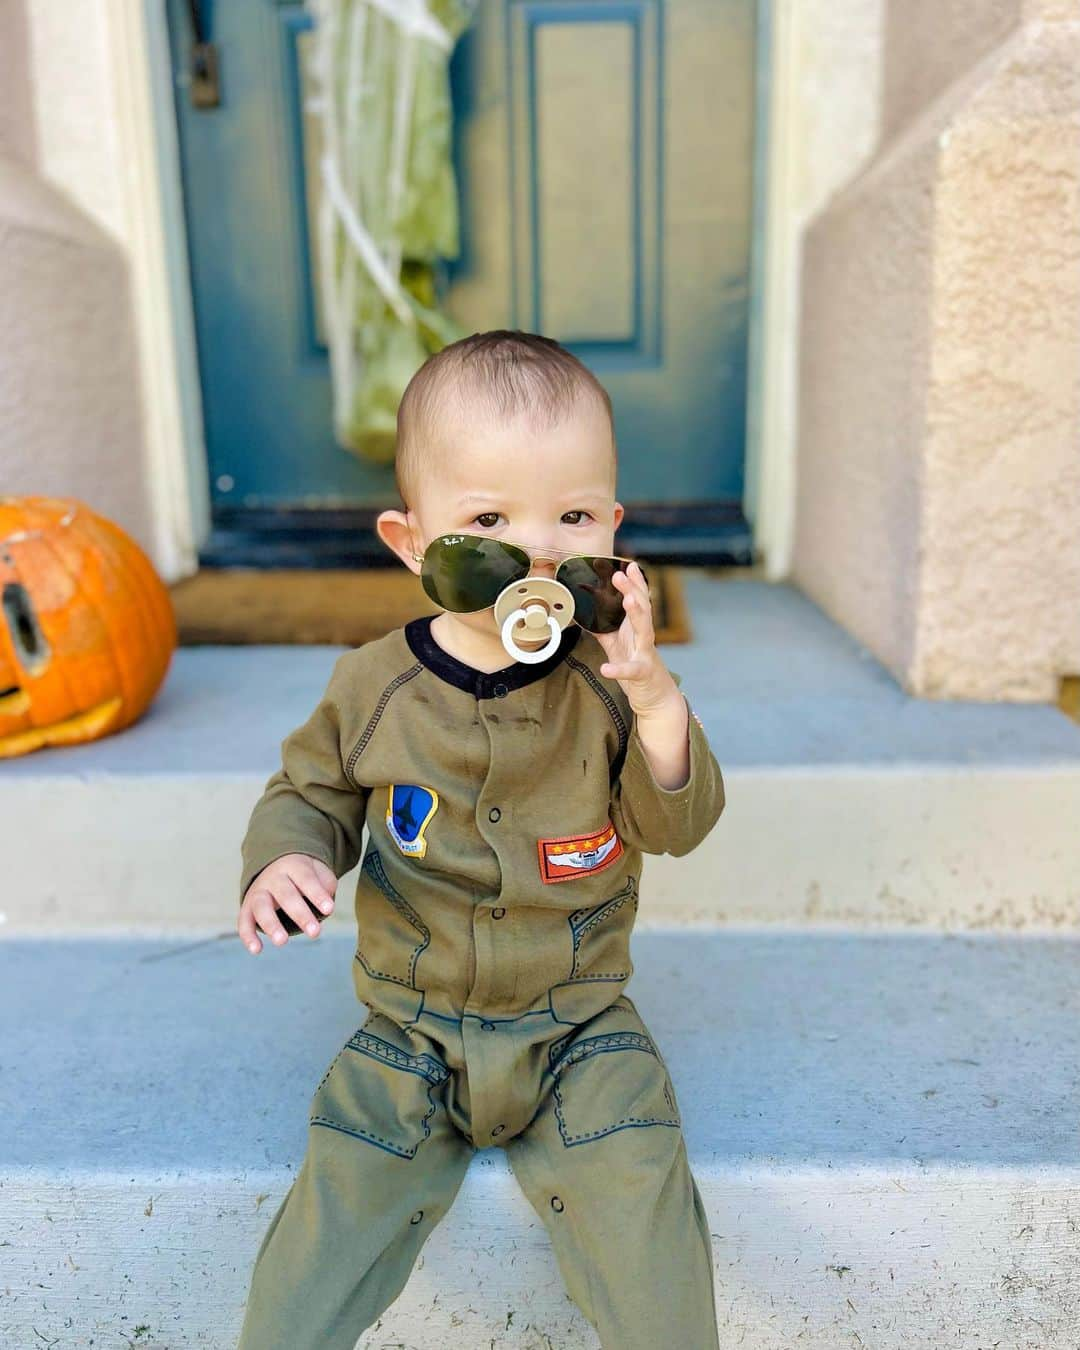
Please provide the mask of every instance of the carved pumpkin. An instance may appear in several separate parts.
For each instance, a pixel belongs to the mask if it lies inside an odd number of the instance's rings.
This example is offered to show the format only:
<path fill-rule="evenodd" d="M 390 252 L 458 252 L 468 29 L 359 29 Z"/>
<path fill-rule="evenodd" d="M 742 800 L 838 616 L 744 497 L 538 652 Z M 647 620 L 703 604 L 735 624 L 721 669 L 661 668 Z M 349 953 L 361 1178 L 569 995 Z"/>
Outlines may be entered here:
<path fill-rule="evenodd" d="M 129 726 L 145 711 L 163 681 L 178 639 L 171 597 L 143 550 L 124 531 L 77 500 L 30 496 L 0 499 L 0 757 L 12 757 L 46 746 L 91 741 Z"/>

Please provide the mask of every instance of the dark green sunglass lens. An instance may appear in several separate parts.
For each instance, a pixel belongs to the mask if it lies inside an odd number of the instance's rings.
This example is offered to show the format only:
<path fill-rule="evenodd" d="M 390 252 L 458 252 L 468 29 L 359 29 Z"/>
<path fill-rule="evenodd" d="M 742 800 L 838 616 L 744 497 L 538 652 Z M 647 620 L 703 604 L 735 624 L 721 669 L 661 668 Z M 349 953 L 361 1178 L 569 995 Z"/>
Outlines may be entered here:
<path fill-rule="evenodd" d="M 626 563 L 619 559 L 600 557 L 577 557 L 566 560 L 559 569 L 558 578 L 573 593 L 575 604 L 575 620 L 584 628 L 593 633 L 609 633 L 617 630 L 624 619 L 623 596 L 612 584 L 612 577 L 615 571 L 625 571 Z"/>
<path fill-rule="evenodd" d="M 493 605 L 502 589 L 529 570 L 530 560 L 524 551 L 496 540 L 473 536 L 447 535 L 432 541 L 425 553 L 421 574 L 424 590 L 435 603 L 452 612 L 472 613 Z"/>

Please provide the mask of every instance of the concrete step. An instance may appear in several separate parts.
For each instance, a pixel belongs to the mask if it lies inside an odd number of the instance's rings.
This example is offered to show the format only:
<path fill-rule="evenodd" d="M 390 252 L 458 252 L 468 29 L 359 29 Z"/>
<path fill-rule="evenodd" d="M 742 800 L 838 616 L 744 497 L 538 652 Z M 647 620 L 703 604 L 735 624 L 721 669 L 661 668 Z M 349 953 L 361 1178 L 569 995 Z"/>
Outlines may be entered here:
<path fill-rule="evenodd" d="M 712 1221 L 721 1344 L 749 1350 L 978 1347 L 1073 1350 L 1080 1340 L 1080 1265 L 1076 1260 L 1080 1158 L 1080 945 L 1071 936 L 800 931 L 635 931 L 630 993 L 669 1065 L 695 1176 Z M 255 1249 L 304 1154 L 308 1102 L 326 1065 L 364 1016 L 350 983 L 351 939 L 328 935 L 248 957 L 237 940 L 25 938 L 0 943 L 0 1251 L 0 1347 L 231 1349 L 236 1343 Z M 543 1229 L 496 1148 L 476 1154 L 454 1206 L 428 1240 L 404 1292 L 358 1346 L 415 1350 L 581 1350 L 599 1341 L 567 1297 Z"/>
<path fill-rule="evenodd" d="M 704 723 L 725 774 L 728 808 L 707 841 L 686 858 L 647 858 L 638 923 L 828 925 L 1048 931 L 1073 928 L 1080 916 L 1080 727 L 1051 705 L 938 703 L 909 698 L 881 665 L 792 586 L 711 578 L 688 568 L 685 580 L 695 639 L 662 649 Z M 5 877 L 0 916 L 9 933 L 226 931 L 235 924 L 241 841 L 252 806 L 278 763 L 282 738 L 309 715 L 342 648 L 327 645 L 180 648 L 156 702 L 136 726 L 97 743 L 41 751 L 0 765 Z M 338 924 L 350 922 L 353 873 L 341 882 Z"/>

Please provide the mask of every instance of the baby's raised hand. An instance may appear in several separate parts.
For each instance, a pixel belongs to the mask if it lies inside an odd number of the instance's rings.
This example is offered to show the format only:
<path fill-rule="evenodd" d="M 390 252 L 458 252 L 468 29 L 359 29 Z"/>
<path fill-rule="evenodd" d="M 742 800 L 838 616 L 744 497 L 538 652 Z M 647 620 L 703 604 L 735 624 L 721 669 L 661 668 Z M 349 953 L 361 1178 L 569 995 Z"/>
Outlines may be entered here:
<path fill-rule="evenodd" d="M 637 562 L 631 562 L 625 571 L 615 571 L 611 582 L 623 595 L 624 618 L 617 632 L 595 635 L 609 659 L 600 665 L 600 675 L 618 680 L 635 714 L 647 716 L 661 709 L 677 705 L 681 700 L 675 681 L 656 649 L 650 592 L 641 567 Z"/>
<path fill-rule="evenodd" d="M 258 954 L 263 948 L 256 932 L 256 923 L 278 947 L 288 942 L 288 935 L 275 911 L 280 907 L 312 938 L 318 938 L 321 926 L 304 899 L 318 907 L 326 916 L 332 912 L 337 879 L 332 869 L 320 859 L 300 853 L 290 853 L 279 857 L 262 869 L 249 885 L 242 902 L 237 927 L 238 934 L 252 954 Z"/>

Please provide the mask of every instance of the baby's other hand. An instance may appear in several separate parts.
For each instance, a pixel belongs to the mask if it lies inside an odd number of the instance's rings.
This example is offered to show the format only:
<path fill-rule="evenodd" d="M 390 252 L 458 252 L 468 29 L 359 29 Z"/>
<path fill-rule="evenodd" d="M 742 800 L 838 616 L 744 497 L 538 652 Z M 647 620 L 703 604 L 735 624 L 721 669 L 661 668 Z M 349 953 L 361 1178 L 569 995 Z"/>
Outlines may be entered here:
<path fill-rule="evenodd" d="M 266 866 L 251 882 L 242 901 L 237 927 L 238 934 L 252 954 L 258 954 L 263 948 L 256 932 L 256 923 L 278 947 L 288 942 L 288 935 L 281 923 L 276 911 L 281 908 L 312 938 L 318 938 L 321 928 L 305 899 L 328 915 L 333 909 L 337 878 L 332 869 L 320 859 L 300 853 L 290 853 L 279 857 Z"/>

